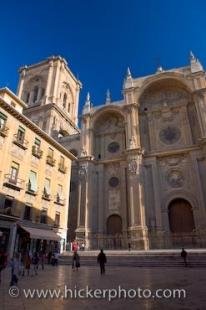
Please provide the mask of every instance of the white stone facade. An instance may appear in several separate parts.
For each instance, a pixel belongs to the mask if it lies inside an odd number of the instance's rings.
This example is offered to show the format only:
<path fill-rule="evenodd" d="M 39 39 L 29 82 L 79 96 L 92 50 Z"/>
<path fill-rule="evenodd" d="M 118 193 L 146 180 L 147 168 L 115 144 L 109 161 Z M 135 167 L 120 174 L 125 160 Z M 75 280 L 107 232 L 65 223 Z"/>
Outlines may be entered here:
<path fill-rule="evenodd" d="M 73 132 L 68 130 L 68 134 L 59 140 L 65 147 L 74 152 L 78 159 L 73 165 L 69 212 L 69 240 L 75 238 L 81 242 L 86 242 L 86 249 L 105 248 L 127 248 L 129 244 L 136 249 L 163 248 L 187 246 L 195 246 L 200 247 L 206 245 L 206 156 L 206 86 L 205 73 L 199 61 L 191 54 L 190 64 L 185 67 L 165 71 L 161 68 L 155 74 L 140 78 L 133 78 L 129 70 L 125 79 L 123 87 L 123 100 L 113 103 L 108 92 L 105 105 L 93 107 L 88 94 L 81 118 L 81 132 L 74 126 Z M 53 85 L 55 95 L 46 96 L 44 105 L 39 107 L 41 115 L 48 104 L 60 105 L 58 94 L 62 92 L 57 86 Z M 36 115 L 32 109 L 25 112 L 30 114 L 32 118 Z M 20 82 L 19 95 L 23 94 L 24 88 Z M 76 113 L 70 119 L 75 123 Z M 78 105 L 77 93 L 74 102 Z M 46 119 L 50 122 L 50 116 Z"/>

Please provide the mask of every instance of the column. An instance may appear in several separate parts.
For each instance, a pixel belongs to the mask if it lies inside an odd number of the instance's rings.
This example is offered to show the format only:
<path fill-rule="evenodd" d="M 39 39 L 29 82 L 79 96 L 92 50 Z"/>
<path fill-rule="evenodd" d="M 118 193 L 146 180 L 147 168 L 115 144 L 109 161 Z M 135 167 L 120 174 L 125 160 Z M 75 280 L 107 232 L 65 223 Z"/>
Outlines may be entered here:
<path fill-rule="evenodd" d="M 47 84 L 45 92 L 45 104 L 49 103 L 50 92 L 52 79 L 53 71 L 53 61 L 50 61 L 49 66 L 49 70 L 48 75 Z"/>
<path fill-rule="evenodd" d="M 58 84 L 60 72 L 60 67 L 61 65 L 60 60 L 57 60 L 55 75 L 54 85 L 53 89 L 52 102 L 55 103 L 56 103 L 57 96 Z"/>
<path fill-rule="evenodd" d="M 77 126 L 78 124 L 78 114 L 79 100 L 80 86 L 81 85 L 77 84 L 76 89 L 76 99 L 74 103 L 75 104 L 75 108 L 74 115 L 71 115 L 74 117 L 74 121 Z"/>
<path fill-rule="evenodd" d="M 128 195 L 129 193 L 130 211 L 130 225 L 129 230 L 131 235 L 131 239 L 132 247 L 136 249 L 148 249 L 148 234 L 146 225 L 145 212 L 145 208 L 143 188 L 142 162 L 142 154 L 136 154 L 129 158 L 128 173 L 128 182 L 129 188 Z"/>
<path fill-rule="evenodd" d="M 26 71 L 27 70 L 23 69 L 20 76 L 20 81 L 18 86 L 17 95 L 20 99 L 22 99 L 22 95 L 23 89 L 25 78 Z"/>
<path fill-rule="evenodd" d="M 198 119 L 200 127 L 202 138 L 205 138 L 206 136 L 206 102 L 205 95 L 203 94 L 199 95 L 195 95 L 194 98 L 196 108 L 197 112 Z"/>
<path fill-rule="evenodd" d="M 16 237 L 17 231 L 17 227 L 16 223 L 12 225 L 10 229 L 10 233 L 9 244 L 10 244 L 9 249 L 9 256 L 10 258 L 13 257 L 15 246 Z"/>

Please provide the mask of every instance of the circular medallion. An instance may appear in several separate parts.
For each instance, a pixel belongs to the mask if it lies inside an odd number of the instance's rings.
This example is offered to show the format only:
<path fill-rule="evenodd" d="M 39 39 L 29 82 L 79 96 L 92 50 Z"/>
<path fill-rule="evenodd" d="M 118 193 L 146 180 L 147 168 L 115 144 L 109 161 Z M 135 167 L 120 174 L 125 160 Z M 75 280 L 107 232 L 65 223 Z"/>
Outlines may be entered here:
<path fill-rule="evenodd" d="M 109 180 L 109 185 L 112 187 L 117 187 L 119 183 L 119 179 L 116 177 L 111 177 Z"/>
<path fill-rule="evenodd" d="M 168 145 L 176 143 L 180 138 L 181 134 L 181 130 L 180 132 L 179 128 L 171 126 L 167 126 L 167 127 L 161 130 L 159 134 L 159 137 L 162 142 Z"/>
<path fill-rule="evenodd" d="M 181 172 L 177 170 L 172 170 L 174 171 L 170 171 L 167 176 L 167 181 L 171 187 L 176 188 L 182 187 L 184 182 L 184 178 Z"/>
<path fill-rule="evenodd" d="M 111 153 L 116 153 L 118 150 L 119 152 L 120 146 L 117 142 L 111 142 L 108 146 L 108 151 Z"/>

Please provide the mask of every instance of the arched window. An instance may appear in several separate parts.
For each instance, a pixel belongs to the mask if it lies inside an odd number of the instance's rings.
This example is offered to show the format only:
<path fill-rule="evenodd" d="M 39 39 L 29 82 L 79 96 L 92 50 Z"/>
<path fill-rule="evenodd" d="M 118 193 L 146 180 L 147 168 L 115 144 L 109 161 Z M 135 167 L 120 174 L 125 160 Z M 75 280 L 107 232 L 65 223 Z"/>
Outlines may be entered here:
<path fill-rule="evenodd" d="M 33 92 L 33 102 L 34 104 L 37 100 L 38 96 L 38 86 L 35 86 Z"/>
<path fill-rule="evenodd" d="M 63 108 L 66 108 L 67 96 L 67 94 L 65 92 L 63 99 Z"/>

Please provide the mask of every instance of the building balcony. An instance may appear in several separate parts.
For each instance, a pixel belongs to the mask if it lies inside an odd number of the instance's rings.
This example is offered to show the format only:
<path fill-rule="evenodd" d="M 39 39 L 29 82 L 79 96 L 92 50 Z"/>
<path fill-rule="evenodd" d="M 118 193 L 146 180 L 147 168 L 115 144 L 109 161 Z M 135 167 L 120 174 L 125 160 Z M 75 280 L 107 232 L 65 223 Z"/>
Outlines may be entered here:
<path fill-rule="evenodd" d="M 9 128 L 4 125 L 0 127 L 0 136 L 5 137 L 9 134 L 8 133 Z"/>
<path fill-rule="evenodd" d="M 28 141 L 24 138 L 20 138 L 19 139 L 18 134 L 14 134 L 14 136 L 13 143 L 15 144 L 21 148 L 25 150 L 29 147 L 27 147 L 28 145 Z"/>
<path fill-rule="evenodd" d="M 65 174 L 67 170 L 67 169 L 64 164 L 60 164 L 59 162 L 59 168 L 58 169 L 60 172 Z"/>
<path fill-rule="evenodd" d="M 48 193 L 47 192 L 44 188 L 44 190 L 42 194 L 42 199 L 49 201 L 51 200 L 51 195 Z"/>
<path fill-rule="evenodd" d="M 52 157 L 48 155 L 46 161 L 47 164 L 53 167 L 55 164 L 56 160 L 52 158 Z"/>
<path fill-rule="evenodd" d="M 35 145 L 33 145 L 32 148 L 32 155 L 38 158 L 39 159 L 42 157 L 43 153 L 43 152 L 40 148 Z"/>
<path fill-rule="evenodd" d="M 54 203 L 59 205 L 64 206 L 65 204 L 65 199 L 63 198 L 58 194 L 56 195 L 55 196 Z"/>
<path fill-rule="evenodd" d="M 36 196 L 37 194 L 37 190 L 34 190 L 32 187 L 30 182 L 29 182 L 26 187 L 26 194 L 33 195 L 31 196 Z"/>
<path fill-rule="evenodd" d="M 19 178 L 13 178 L 11 174 L 6 174 L 4 178 L 3 186 L 5 186 L 12 189 L 19 191 L 23 189 L 23 185 L 25 181 Z"/>

